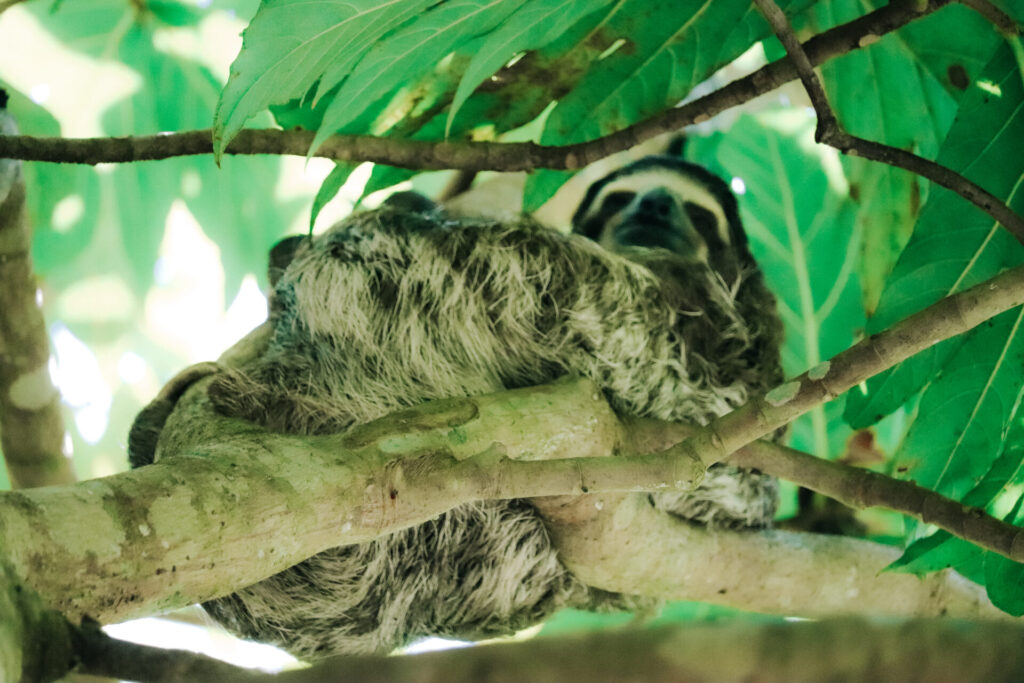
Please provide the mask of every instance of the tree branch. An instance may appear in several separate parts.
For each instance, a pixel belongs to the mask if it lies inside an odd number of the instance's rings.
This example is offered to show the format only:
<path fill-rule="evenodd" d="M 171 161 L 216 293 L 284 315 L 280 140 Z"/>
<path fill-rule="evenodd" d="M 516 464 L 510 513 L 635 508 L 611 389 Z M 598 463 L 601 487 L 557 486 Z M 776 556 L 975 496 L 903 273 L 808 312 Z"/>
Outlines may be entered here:
<path fill-rule="evenodd" d="M 104 633 L 96 621 L 86 620 L 75 632 L 76 673 L 151 683 L 173 683 L 183 681 L 236 681 L 273 680 L 273 676 L 242 668 L 208 656 L 185 650 L 159 648 L 112 638 Z"/>
<path fill-rule="evenodd" d="M 834 499 L 852 508 L 884 507 L 913 517 L 923 522 L 935 525 L 965 540 L 1019 562 L 1024 560 L 1024 530 L 987 514 L 981 509 L 970 507 L 917 485 L 911 481 L 901 481 L 878 473 L 825 460 L 768 441 L 758 441 L 746 446 L 728 459 L 731 465 L 757 469 L 793 482 Z"/>
<path fill-rule="evenodd" d="M 655 509 L 644 496 L 607 494 L 569 500 L 543 499 L 533 501 L 548 521 L 548 529 L 563 564 L 584 583 L 604 590 L 676 600 L 700 601 L 774 614 L 814 617 L 846 614 L 942 616 L 955 614 L 964 618 L 1012 618 L 994 609 L 979 586 L 948 570 L 924 576 L 882 571 L 901 556 L 902 549 L 853 538 L 780 531 L 710 531 Z"/>
<path fill-rule="evenodd" d="M 12 485 L 19 488 L 71 483 L 76 479 L 70 462 L 63 452 L 64 426 L 58 391 L 51 382 L 49 372 L 49 340 L 37 296 L 38 289 L 30 258 L 31 235 L 25 206 L 26 190 L 20 162 L 0 158 L 0 447 Z M 5 96 L 0 90 L 0 136 L 17 131 L 15 125 L 5 107 Z"/>
<path fill-rule="evenodd" d="M 797 38 L 787 17 L 773 0 L 754 0 L 782 43 L 800 78 L 817 114 L 816 141 L 834 147 L 842 153 L 877 161 L 912 172 L 954 192 L 972 203 L 1005 227 L 1019 242 L 1024 243 L 1024 219 L 1017 215 L 1001 200 L 965 177 L 941 165 L 901 149 L 850 135 L 841 128 L 829 103 L 823 87 L 803 47 Z"/>
<path fill-rule="evenodd" d="M 881 332 L 864 339 L 849 349 L 765 394 L 751 399 L 748 403 L 701 428 L 678 448 L 691 450 L 707 464 L 722 460 L 746 444 L 764 436 L 795 419 L 815 406 L 831 400 L 870 377 L 945 339 L 965 332 L 991 317 L 1024 303 L 1024 266 L 1019 266 L 962 292 L 951 295 Z"/>
<path fill-rule="evenodd" d="M 955 622 L 931 619 L 892 623 L 855 619 L 837 619 L 808 623 L 761 623 L 733 620 L 709 624 L 692 624 L 650 629 L 617 630 L 488 645 L 401 657 L 349 657 L 332 659 L 309 669 L 286 672 L 265 680 L 286 683 L 309 683 L 334 681 L 448 683 L 511 683 L 524 680 L 545 683 L 579 680 L 595 683 L 644 682 L 753 681 L 764 683 L 834 680 L 869 683 L 881 680 L 921 682 L 942 680 L 981 683 L 1014 682 L 1024 677 L 1024 655 L 1020 646 L 1022 630 L 1004 624 Z"/>
<path fill-rule="evenodd" d="M 332 136 L 317 151 L 315 156 L 340 161 L 368 161 L 417 170 L 458 169 L 469 171 L 528 171 L 540 168 L 576 169 L 661 134 L 698 122 L 774 89 L 799 76 L 789 59 L 784 58 L 697 100 L 669 110 L 597 140 L 565 146 L 542 146 L 531 143 L 466 143 L 428 142 L 368 136 Z M 205 130 L 134 137 L 77 139 L 22 136 L 0 136 L 0 157 L 45 162 L 91 164 L 155 160 L 180 156 L 212 153 L 212 130 Z M 879 37 L 948 4 L 951 0 L 932 0 L 919 12 L 905 3 L 892 3 L 853 21 L 824 32 L 806 42 L 805 51 L 814 65 L 875 42 Z M 306 156 L 315 131 L 243 130 L 226 149 L 228 154 L 269 154 Z"/>
<path fill-rule="evenodd" d="M 427 520 L 470 500 L 649 490 L 692 487 L 699 478 L 700 462 L 711 463 L 909 355 L 1024 301 L 1024 266 L 947 298 L 703 428 L 663 454 L 607 459 L 596 456 L 632 451 L 644 441 L 621 425 L 597 391 L 565 383 L 485 397 L 434 402 L 337 435 L 306 437 L 274 435 L 243 421 L 215 417 L 205 393 L 206 378 L 187 390 L 161 433 L 162 448 L 177 456 L 131 472 L 78 485 L 0 494 L 0 533 L 14 566 L 56 608 L 72 616 L 87 613 L 106 620 L 178 607 L 219 596 L 258 581 L 326 548 L 365 541 Z M 762 571 L 801 536 L 775 536 L 784 542 L 764 541 Z M 690 538 L 690 552 L 712 552 L 722 536 L 712 534 L 705 538 Z M 658 544 L 672 544 L 657 534 L 679 532 L 663 525 L 633 532 Z M 556 458 L 577 455 L 571 460 L 515 462 L 511 459 Z M 84 567 L 69 584 L 68 567 Z M 693 598 L 696 586 L 678 588 Z M 645 588 L 613 589 L 636 593 Z"/>
<path fill-rule="evenodd" d="M 976 12 L 993 24 L 996 29 L 1005 37 L 1020 36 L 1020 28 L 1012 18 L 1000 9 L 987 0 L 958 0 L 959 4 L 969 8 Z"/>

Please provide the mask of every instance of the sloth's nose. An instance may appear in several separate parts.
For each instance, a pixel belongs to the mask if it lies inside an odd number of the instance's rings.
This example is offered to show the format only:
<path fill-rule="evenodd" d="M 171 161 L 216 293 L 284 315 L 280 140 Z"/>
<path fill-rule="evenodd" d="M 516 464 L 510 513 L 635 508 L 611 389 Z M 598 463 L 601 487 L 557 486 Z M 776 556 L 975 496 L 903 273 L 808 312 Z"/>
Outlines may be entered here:
<path fill-rule="evenodd" d="M 648 217 L 663 221 L 668 220 L 672 214 L 674 206 L 674 201 L 671 195 L 663 189 L 659 189 L 651 191 L 642 196 L 638 203 L 636 211 L 638 217 Z"/>

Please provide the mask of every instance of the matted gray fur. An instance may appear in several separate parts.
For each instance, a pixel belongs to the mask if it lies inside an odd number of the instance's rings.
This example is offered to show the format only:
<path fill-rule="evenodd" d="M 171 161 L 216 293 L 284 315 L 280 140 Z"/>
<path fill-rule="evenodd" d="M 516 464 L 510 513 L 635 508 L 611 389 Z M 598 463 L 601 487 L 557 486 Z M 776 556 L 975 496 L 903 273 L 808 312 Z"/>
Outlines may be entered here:
<path fill-rule="evenodd" d="M 435 212 L 386 208 L 354 215 L 300 248 L 275 287 L 272 310 L 274 338 L 263 358 L 219 376 L 208 390 L 219 412 L 252 420 L 280 432 L 307 434 L 337 431 L 431 399 L 475 395 L 547 382 L 571 372 L 597 381 L 616 410 L 641 416 L 704 423 L 781 380 L 778 343 L 781 335 L 773 300 L 747 256 L 723 271 L 740 274 L 727 282 L 704 262 L 677 257 L 664 250 L 629 249 L 613 255 L 583 237 L 560 235 L 530 222 L 448 221 Z M 368 543 L 331 549 L 244 590 L 206 604 L 207 611 L 239 635 L 276 644 L 306 659 L 341 653 L 386 652 L 424 635 L 476 638 L 509 633 L 541 620 L 563 605 L 590 608 L 631 604 L 628 598 L 586 588 L 562 567 L 535 510 L 524 500 L 465 505 L 428 523 Z M 770 523 L 776 504 L 776 482 L 767 476 L 715 466 L 698 492 L 655 496 L 656 506 L 704 523 L 756 527 Z"/>

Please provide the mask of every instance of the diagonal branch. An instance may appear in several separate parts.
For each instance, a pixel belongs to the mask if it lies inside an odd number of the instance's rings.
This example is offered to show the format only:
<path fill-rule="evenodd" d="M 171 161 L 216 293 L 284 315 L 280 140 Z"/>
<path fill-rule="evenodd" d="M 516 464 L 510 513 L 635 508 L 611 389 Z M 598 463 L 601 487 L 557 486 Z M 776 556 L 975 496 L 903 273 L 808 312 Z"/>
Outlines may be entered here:
<path fill-rule="evenodd" d="M 978 13 L 995 26 L 995 27 L 1003 36 L 1008 38 L 1020 35 L 1020 28 L 1012 18 L 1000 9 L 987 0 L 958 0 L 959 4 L 969 8 Z"/>
<path fill-rule="evenodd" d="M 728 459 L 731 464 L 760 470 L 795 483 L 832 498 L 852 508 L 884 507 L 913 517 L 923 522 L 934 525 L 962 539 L 1016 561 L 1024 561 L 1024 530 L 990 515 L 978 508 L 973 508 L 907 481 L 898 480 L 879 473 L 829 461 L 767 441 L 758 441 L 746 446 Z"/>
<path fill-rule="evenodd" d="M 679 446 L 697 454 L 706 465 L 722 460 L 738 449 L 788 423 L 817 405 L 831 400 L 868 378 L 943 340 L 964 332 L 1002 312 L 1024 304 L 1024 266 L 1019 266 L 967 290 L 949 296 L 881 332 L 864 339 L 852 347 L 762 396 L 753 398 L 745 405 L 699 429 L 695 435 Z"/>
<path fill-rule="evenodd" d="M 823 87 L 803 47 L 800 43 L 787 17 L 773 0 L 754 0 L 784 46 L 814 107 L 817 117 L 816 141 L 834 147 L 842 153 L 877 161 L 912 172 L 954 192 L 965 198 L 1001 224 L 1020 241 L 1024 244 L 1024 220 L 997 197 L 965 177 L 941 165 L 901 149 L 850 135 L 841 128 L 829 103 Z"/>

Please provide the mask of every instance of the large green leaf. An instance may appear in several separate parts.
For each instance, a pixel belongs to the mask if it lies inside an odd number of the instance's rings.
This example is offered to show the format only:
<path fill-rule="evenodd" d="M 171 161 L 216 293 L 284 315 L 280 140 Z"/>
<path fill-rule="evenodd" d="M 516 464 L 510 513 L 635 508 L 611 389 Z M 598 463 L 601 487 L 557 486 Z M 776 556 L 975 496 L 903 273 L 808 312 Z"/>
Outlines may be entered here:
<path fill-rule="evenodd" d="M 709 140 L 692 139 L 687 148 L 698 162 L 721 169 L 725 178 L 741 178 L 747 191 L 740 198 L 741 213 L 754 255 L 776 297 L 785 327 L 783 363 L 787 375 L 794 376 L 847 348 L 864 322 L 855 267 L 860 237 L 854 221 L 855 210 L 841 182 L 825 172 L 824 165 L 836 166 L 834 151 L 812 144 L 813 121 L 802 112 L 781 112 L 775 114 L 741 118 L 728 131 Z M 818 407 L 793 425 L 793 445 L 824 457 L 840 455 L 849 434 L 840 421 L 841 403 Z"/>
<path fill-rule="evenodd" d="M 974 488 L 962 497 L 961 502 L 966 506 L 984 508 L 990 513 L 1001 514 L 1009 496 L 1017 497 L 1019 506 L 1019 490 L 1024 481 L 1024 420 L 1018 410 L 1002 446 L 1002 452 Z M 891 569 L 919 574 L 952 567 L 979 582 L 988 584 L 983 565 L 987 552 L 944 531 L 939 531 L 931 535 L 913 542 Z"/>
<path fill-rule="evenodd" d="M 501 25 L 496 31 L 480 44 L 466 70 L 455 94 L 446 125 L 446 131 L 450 131 L 454 119 L 462 105 L 484 80 L 496 72 L 520 52 L 541 48 L 558 39 L 588 14 L 599 20 L 606 15 L 610 0 L 533 0 Z M 608 46 L 612 43 L 608 36 L 594 38 Z"/>
<path fill-rule="evenodd" d="M 564 95 L 547 118 L 540 142 L 549 145 L 561 145 L 594 139 L 626 127 L 679 102 L 699 83 L 748 49 L 769 31 L 763 19 L 751 3 L 740 0 L 625 0 L 601 28 L 603 39 L 615 39 L 616 49 L 597 61 L 574 89 Z M 558 172 L 540 171 L 528 178 L 523 207 L 537 207 L 552 196 L 566 176 Z M 779 4 L 791 12 L 806 3 L 793 1 Z"/>
<path fill-rule="evenodd" d="M 387 40 L 375 44 L 358 63 L 343 84 L 324 114 L 324 119 L 312 144 L 313 150 L 333 133 L 358 117 L 364 107 L 395 91 L 433 69 L 440 60 L 471 40 L 492 31 L 523 5 L 526 0 L 453 0 L 438 4 L 412 19 L 389 36 Z"/>
<path fill-rule="evenodd" d="M 140 164 L 122 164 L 98 173 L 94 169 L 46 165 L 31 165 L 55 202 L 66 196 L 85 199 L 82 217 L 70 228 L 49 218 L 55 207 L 40 207 L 35 237 L 37 260 L 40 270 L 57 286 L 69 283 L 81 275 L 76 259 L 89 259 L 102 252 L 107 269 L 124 274 L 135 292 L 146 292 L 152 281 L 154 264 L 172 202 L 180 197 L 221 248 L 227 298 L 233 297 L 246 272 L 264 272 L 267 246 L 288 226 L 298 206 L 274 200 L 274 190 L 280 167 L 277 158 L 254 158 L 226 161 L 225 172 L 218 172 L 209 158 L 193 157 Z M 51 15 L 42 8 L 34 8 L 43 23 L 69 47 L 95 57 L 116 58 L 139 74 L 139 88 L 129 97 L 109 105 L 101 121 L 105 134 L 132 135 L 209 127 L 221 86 L 204 65 L 156 49 L 153 29 L 161 26 L 149 14 L 139 14 L 119 0 L 80 0 Z M 162 10 L 175 14 L 175 7 L 166 6 Z M 74 175 L 64 183 L 59 177 Z"/>
<path fill-rule="evenodd" d="M 1024 262 L 1024 247 L 983 212 L 948 190 L 933 187 L 915 229 L 886 286 L 876 313 L 868 322 L 868 332 L 876 332 L 948 295 L 989 278 L 1005 266 Z M 955 120 L 938 156 L 938 162 L 962 173 L 997 196 L 1007 199 L 1015 212 L 1024 209 L 1024 192 L 1019 191 L 1024 180 L 1024 156 L 1019 153 L 1024 137 L 1024 92 L 1017 66 L 1009 48 L 1001 45 L 978 79 L 964 95 Z M 899 407 L 947 363 L 962 339 L 954 340 L 933 347 L 868 381 L 866 390 L 849 391 L 845 418 L 855 428 L 866 426 Z"/>
<path fill-rule="evenodd" d="M 379 39 L 435 2 L 431 0 L 351 0 L 344 2 L 329 0 L 265 0 L 243 35 L 243 46 L 232 66 L 229 80 L 222 93 L 214 121 L 214 151 L 218 156 L 247 120 L 270 105 L 284 103 L 303 96 L 317 83 L 319 93 L 326 93 L 347 77 L 361 58 Z"/>
<path fill-rule="evenodd" d="M 958 499 L 969 491 L 988 471 L 998 455 L 1016 403 L 1024 385 L 1024 309 L 1017 309 L 999 316 L 974 331 L 946 364 L 940 376 L 933 380 L 921 399 L 918 414 L 894 460 L 894 466 L 901 477 L 912 479 L 920 485 Z"/>
<path fill-rule="evenodd" d="M 967 8 L 954 5 L 888 35 L 866 49 L 854 51 L 822 65 L 822 75 L 831 102 L 842 125 L 853 134 L 933 158 L 952 121 L 956 108 L 956 100 L 975 78 L 999 41 L 998 35 L 982 17 Z M 851 185 L 851 193 L 861 207 L 858 216 L 864 238 L 860 271 L 867 311 L 873 311 L 896 260 L 910 236 L 921 202 L 921 185 L 911 173 L 882 164 L 853 157 L 844 157 L 843 164 Z M 818 29 L 854 20 L 864 12 L 864 3 L 858 0 L 832 0 L 816 4 L 813 11 Z"/>

